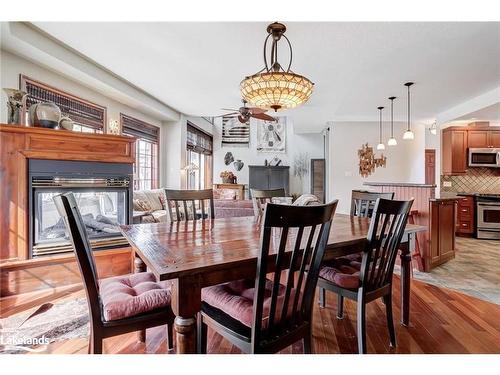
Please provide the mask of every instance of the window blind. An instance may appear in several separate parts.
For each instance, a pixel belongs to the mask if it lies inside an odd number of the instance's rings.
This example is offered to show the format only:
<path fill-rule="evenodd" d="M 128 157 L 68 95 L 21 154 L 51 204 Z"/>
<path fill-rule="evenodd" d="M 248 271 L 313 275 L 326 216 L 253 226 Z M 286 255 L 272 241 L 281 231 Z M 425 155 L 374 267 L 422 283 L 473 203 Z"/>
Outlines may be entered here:
<path fill-rule="evenodd" d="M 213 149 L 213 140 L 212 136 L 202 131 L 194 126 L 188 122 L 187 127 L 187 149 L 195 152 L 200 153 L 207 155 L 212 155 Z"/>
<path fill-rule="evenodd" d="M 155 126 L 141 120 L 122 114 L 120 116 L 121 125 L 122 129 L 122 133 L 133 136 L 153 142 L 158 143 L 159 137 L 159 128 Z"/>
<path fill-rule="evenodd" d="M 90 102 L 60 90 L 22 75 L 20 76 L 21 85 L 21 89 L 28 93 L 26 101 L 26 111 L 34 104 L 42 102 L 52 102 L 59 107 L 63 116 L 67 116 L 77 124 L 92 128 L 96 130 L 104 130 L 106 119 L 106 107 L 101 106 Z"/>

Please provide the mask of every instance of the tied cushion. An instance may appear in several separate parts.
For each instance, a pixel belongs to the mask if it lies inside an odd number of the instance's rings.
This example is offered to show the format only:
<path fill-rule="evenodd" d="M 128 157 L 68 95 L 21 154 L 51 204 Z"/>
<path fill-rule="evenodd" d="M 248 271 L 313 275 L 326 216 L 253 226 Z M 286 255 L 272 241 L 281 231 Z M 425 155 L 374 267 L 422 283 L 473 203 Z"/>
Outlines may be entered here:
<path fill-rule="evenodd" d="M 319 274 L 320 277 L 337 285 L 343 288 L 350 289 L 357 289 L 360 285 L 360 281 L 359 277 L 361 266 L 361 254 L 352 254 L 354 255 L 334 259 L 330 261 L 325 262 L 322 267 Z"/>
<path fill-rule="evenodd" d="M 251 327 L 253 322 L 253 303 L 255 296 L 255 280 L 239 280 L 202 289 L 202 300 L 212 306 L 222 311 L 233 318 L 239 321 L 247 327 Z M 266 280 L 265 295 L 263 307 L 263 327 L 267 327 L 270 309 L 272 290 L 272 281 Z M 275 319 L 280 319 L 286 290 L 285 286 L 281 285 L 278 290 L 278 295 Z M 291 289 L 290 300 L 288 304 L 289 314 L 291 313 L 295 292 Z"/>
<path fill-rule="evenodd" d="M 103 306 L 104 317 L 108 321 L 123 319 L 171 305 L 171 292 L 168 282 L 156 282 L 155 276 L 149 272 L 143 272 L 141 273 L 133 274 L 105 279 L 100 282 L 100 294 Z"/>

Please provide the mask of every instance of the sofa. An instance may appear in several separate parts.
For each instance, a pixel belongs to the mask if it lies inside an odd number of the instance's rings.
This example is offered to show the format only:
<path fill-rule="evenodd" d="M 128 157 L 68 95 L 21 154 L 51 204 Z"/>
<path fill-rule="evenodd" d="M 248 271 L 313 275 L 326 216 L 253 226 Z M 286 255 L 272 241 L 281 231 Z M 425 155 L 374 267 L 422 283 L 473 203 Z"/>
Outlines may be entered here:
<path fill-rule="evenodd" d="M 151 223 L 166 222 L 170 220 L 166 204 L 166 199 L 164 189 L 155 189 L 151 190 L 142 190 L 134 191 L 133 196 L 133 211 L 134 223 Z M 233 217 L 254 216 L 252 200 L 239 200 L 235 199 L 234 190 L 227 192 L 218 192 L 214 191 L 214 202 L 215 218 L 222 218 Z"/>

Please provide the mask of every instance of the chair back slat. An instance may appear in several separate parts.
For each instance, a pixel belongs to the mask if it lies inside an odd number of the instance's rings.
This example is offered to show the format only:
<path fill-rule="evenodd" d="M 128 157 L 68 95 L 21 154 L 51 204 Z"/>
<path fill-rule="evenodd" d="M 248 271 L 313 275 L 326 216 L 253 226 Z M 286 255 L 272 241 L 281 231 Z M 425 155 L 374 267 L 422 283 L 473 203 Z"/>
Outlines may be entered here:
<path fill-rule="evenodd" d="M 268 329 L 270 331 L 274 331 L 276 325 L 275 323 L 276 309 L 278 301 L 278 295 L 280 290 L 281 284 L 281 274 L 284 269 L 284 260 L 287 241 L 289 229 L 288 227 L 281 228 L 281 233 L 279 246 L 275 264 L 275 269 L 273 277 L 273 285 L 271 297 L 271 302 L 270 307 Z"/>
<path fill-rule="evenodd" d="M 254 216 L 257 217 L 262 216 L 266 203 L 271 202 L 273 197 L 282 197 L 286 196 L 286 191 L 282 188 L 278 189 L 264 190 L 254 189 L 250 189 L 252 200 L 254 211 Z"/>
<path fill-rule="evenodd" d="M 392 200 L 394 197 L 394 192 L 387 192 L 383 193 L 354 190 L 353 189 L 351 199 L 351 210 L 350 212 L 351 216 L 371 217 L 376 200 L 379 198 Z"/>
<path fill-rule="evenodd" d="M 255 288 L 256 294 L 254 302 L 252 333 L 253 342 L 258 343 L 271 340 L 275 340 L 286 333 L 298 328 L 306 322 L 310 322 L 312 311 L 313 298 L 319 273 L 320 264 L 323 257 L 330 230 L 331 221 L 337 205 L 337 200 L 326 205 L 308 206 L 291 206 L 274 204 L 270 203 L 266 205 L 261 227 L 261 252 L 258 258 Z M 266 294 L 266 287 L 268 283 L 272 283 L 270 296 Z M 264 304 L 267 299 L 269 309 L 264 317 Z M 305 247 L 303 243 L 305 230 L 309 231 Z M 268 272 L 272 272 L 272 279 L 267 279 Z M 284 284 L 280 283 L 283 275 Z"/>
<path fill-rule="evenodd" d="M 304 227 L 300 227 L 298 230 L 295 242 L 294 248 L 290 262 L 290 267 L 287 272 L 286 281 L 286 288 L 280 322 L 280 326 L 282 326 L 286 323 L 287 313 L 289 310 L 290 296 L 293 288 L 294 288 L 296 270 L 297 268 L 297 259 L 299 259 L 300 251 L 304 229 Z M 291 306 L 294 306 L 293 302 Z"/>
<path fill-rule="evenodd" d="M 83 279 L 87 297 L 91 318 L 93 322 L 101 322 L 102 320 L 99 293 L 99 288 L 98 275 L 92 250 L 88 237 L 85 225 L 82 218 L 73 193 L 69 192 L 54 197 L 53 199 L 56 207 L 64 222 L 76 256 L 81 275 Z"/>
<path fill-rule="evenodd" d="M 399 247 L 403 236 L 413 200 L 405 201 L 397 201 L 379 198 L 375 203 L 373 214 L 367 238 L 367 245 L 364 251 L 360 274 L 361 284 L 367 291 L 381 288 L 391 283 L 394 266 Z"/>
<path fill-rule="evenodd" d="M 165 194 L 171 222 L 172 221 L 183 221 L 203 219 L 209 218 L 214 219 L 215 215 L 213 199 L 213 189 L 199 190 L 174 190 L 166 189 Z M 207 217 L 206 206 L 207 201 L 209 204 L 209 217 Z M 171 209 L 173 205 L 175 208 L 175 216 Z M 197 207 L 201 208 L 201 213 L 199 216 Z"/>
<path fill-rule="evenodd" d="M 311 252 L 311 246 L 316 233 L 317 225 L 313 225 L 310 229 L 309 235 L 307 240 L 306 245 L 302 254 L 300 267 L 299 268 L 297 279 L 297 290 L 302 290 L 304 281 L 304 276 L 307 269 L 308 260 L 310 256 Z M 295 293 L 294 299 L 292 307 L 292 311 L 297 311 L 298 304 L 301 297 L 300 293 Z M 296 324 L 296 322 L 303 318 L 300 316 L 292 316 L 292 324 Z"/>

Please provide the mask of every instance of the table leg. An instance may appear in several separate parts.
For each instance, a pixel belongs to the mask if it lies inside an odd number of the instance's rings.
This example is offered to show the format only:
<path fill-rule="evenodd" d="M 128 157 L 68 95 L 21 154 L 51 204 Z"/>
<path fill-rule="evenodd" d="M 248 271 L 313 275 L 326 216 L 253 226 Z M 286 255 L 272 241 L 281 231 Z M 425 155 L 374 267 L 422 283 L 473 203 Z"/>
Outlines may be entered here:
<path fill-rule="evenodd" d="M 176 345 L 178 354 L 196 353 L 196 315 L 201 309 L 201 287 L 196 279 L 181 278 L 174 281 L 172 291 L 172 308 L 176 316 L 174 324 L 176 335 Z"/>
<path fill-rule="evenodd" d="M 401 265 L 401 324 L 404 326 L 409 326 L 410 301 L 411 277 L 411 253 L 414 248 L 415 244 L 415 233 L 409 233 L 408 236 L 408 243 L 402 246 L 400 255 Z"/>
<path fill-rule="evenodd" d="M 134 273 L 146 272 L 147 269 L 146 265 L 139 256 L 135 255 L 134 260 Z M 146 330 L 141 330 L 139 331 L 138 332 L 138 341 L 141 342 L 145 342 L 146 340 Z"/>

